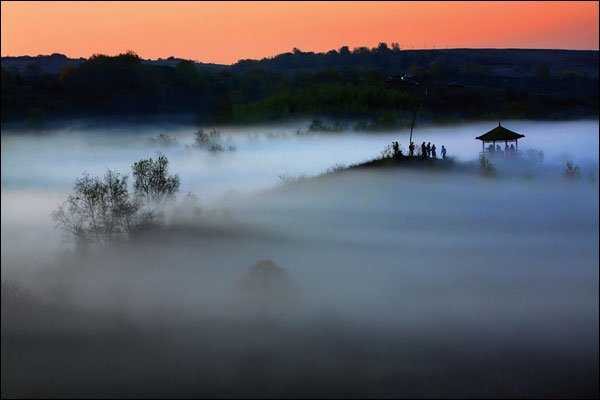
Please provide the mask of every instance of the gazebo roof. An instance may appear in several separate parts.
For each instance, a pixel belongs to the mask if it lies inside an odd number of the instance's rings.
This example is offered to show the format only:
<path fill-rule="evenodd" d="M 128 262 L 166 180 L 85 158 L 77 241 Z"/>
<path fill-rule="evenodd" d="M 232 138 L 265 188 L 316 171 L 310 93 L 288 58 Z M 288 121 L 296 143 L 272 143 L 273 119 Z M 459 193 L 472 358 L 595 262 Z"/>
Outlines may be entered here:
<path fill-rule="evenodd" d="M 484 141 L 511 141 L 519 139 L 526 136 L 512 131 L 503 127 L 499 124 L 499 125 L 493 129 L 486 133 L 480 136 L 476 137 L 476 139 Z"/>

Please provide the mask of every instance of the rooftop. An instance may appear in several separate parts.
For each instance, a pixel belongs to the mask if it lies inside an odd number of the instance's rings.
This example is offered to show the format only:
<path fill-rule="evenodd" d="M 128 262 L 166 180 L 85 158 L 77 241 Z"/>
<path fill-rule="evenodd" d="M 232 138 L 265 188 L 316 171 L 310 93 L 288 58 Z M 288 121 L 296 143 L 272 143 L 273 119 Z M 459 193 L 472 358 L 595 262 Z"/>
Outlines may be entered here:
<path fill-rule="evenodd" d="M 476 139 L 481 140 L 485 142 L 492 141 L 511 141 L 519 139 L 525 137 L 525 135 L 520 134 L 501 126 L 500 122 L 499 125 L 493 129 L 486 133 L 480 136 L 476 137 Z"/>

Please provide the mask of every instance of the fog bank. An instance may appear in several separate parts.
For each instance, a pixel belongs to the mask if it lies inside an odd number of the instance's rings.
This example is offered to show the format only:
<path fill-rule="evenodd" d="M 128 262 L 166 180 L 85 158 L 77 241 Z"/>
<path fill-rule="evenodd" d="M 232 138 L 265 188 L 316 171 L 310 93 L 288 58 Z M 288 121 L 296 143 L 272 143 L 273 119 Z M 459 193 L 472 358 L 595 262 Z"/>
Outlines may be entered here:
<path fill-rule="evenodd" d="M 171 219 L 168 225 L 132 241 L 84 255 L 66 254 L 31 265 L 38 250 L 23 237 L 2 248 L 2 279 L 18 280 L 30 293 L 21 302 L 2 303 L 2 396 L 9 397 L 37 396 L 152 397 L 323 397 L 598 397 L 598 186 L 585 180 L 570 183 L 562 179 L 484 178 L 471 174 L 390 170 L 335 174 L 262 192 L 232 197 L 206 209 L 202 215 Z M 257 289 L 243 285 L 252 265 L 267 258 L 283 269 L 287 278 Z M 35 218 L 13 218 L 7 234 L 36 229 Z"/>

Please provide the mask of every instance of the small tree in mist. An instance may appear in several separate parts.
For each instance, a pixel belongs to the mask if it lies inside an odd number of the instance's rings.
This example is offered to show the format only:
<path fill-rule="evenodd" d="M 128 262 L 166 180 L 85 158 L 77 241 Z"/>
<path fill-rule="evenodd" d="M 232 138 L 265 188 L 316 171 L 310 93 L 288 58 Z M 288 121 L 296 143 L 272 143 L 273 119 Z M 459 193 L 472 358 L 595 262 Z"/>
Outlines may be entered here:
<path fill-rule="evenodd" d="M 149 159 L 143 159 L 134 163 L 132 167 L 133 175 L 135 179 L 134 186 L 135 193 L 138 198 L 145 200 L 147 207 L 153 204 L 159 205 L 168 200 L 172 199 L 179 189 L 180 183 L 180 179 L 177 174 L 169 175 L 168 170 L 169 160 L 164 156 L 159 156 L 157 160 Z"/>
<path fill-rule="evenodd" d="M 177 141 L 175 138 L 163 133 L 162 133 L 154 137 L 149 139 L 150 143 L 165 147 L 169 147 L 175 144 Z"/>
<path fill-rule="evenodd" d="M 38 299 L 18 281 L 2 279 L 1 284 L 0 316 L 2 333 L 4 339 L 4 334 L 11 331 L 15 332 L 17 331 L 22 332 L 23 327 L 30 327 L 32 322 L 41 316 L 35 312 L 40 309 Z"/>
<path fill-rule="evenodd" d="M 325 132 L 334 133 L 341 132 L 348 127 L 344 124 L 343 124 L 338 121 L 333 122 L 332 124 L 328 124 L 319 119 L 313 119 L 311 123 L 308 128 L 308 132 Z"/>
<path fill-rule="evenodd" d="M 278 186 L 282 187 L 291 185 L 302 182 L 306 181 L 311 178 L 305 174 L 301 174 L 297 176 L 292 175 L 288 173 L 286 173 L 278 175 Z"/>
<path fill-rule="evenodd" d="M 203 128 L 199 128 L 194 134 L 194 141 L 196 146 L 199 147 L 208 148 L 212 144 L 216 143 L 220 143 L 221 139 L 221 134 L 219 130 L 213 129 L 208 132 L 206 132 Z"/>
<path fill-rule="evenodd" d="M 575 164 L 571 161 L 567 161 L 565 169 L 563 173 L 564 177 L 570 180 L 579 180 L 581 177 L 581 171 L 579 166 Z"/>
<path fill-rule="evenodd" d="M 257 305 L 259 312 L 268 316 L 281 315 L 289 305 L 297 293 L 296 287 L 291 279 L 285 270 L 270 260 L 260 260 L 251 267 L 245 277 L 237 282 L 237 287 L 250 296 L 249 300 Z"/>
<path fill-rule="evenodd" d="M 249 270 L 247 277 L 242 280 L 241 285 L 242 287 L 256 289 L 254 288 L 265 289 L 269 289 L 280 285 L 287 277 L 285 271 L 271 260 L 260 260 L 253 265 Z"/>
<path fill-rule="evenodd" d="M 199 218 L 203 216 L 204 212 L 203 208 L 201 206 L 200 199 L 195 194 L 191 192 L 187 192 L 186 196 L 179 203 L 174 209 L 175 213 L 174 216 L 176 221 L 186 223 L 194 220 Z"/>
<path fill-rule="evenodd" d="M 127 236 L 139 229 L 155 222 L 155 214 L 150 211 L 142 211 L 140 202 L 130 197 L 127 186 L 128 177 L 108 169 L 103 178 L 93 177 L 86 173 L 74 183 L 73 193 L 69 195 L 66 201 L 53 212 L 52 217 L 63 230 L 67 237 L 74 240 L 79 247 L 86 247 L 91 244 L 109 245 L 114 239 Z"/>
<path fill-rule="evenodd" d="M 484 155 L 480 155 L 479 161 L 480 165 L 480 170 L 484 177 L 493 177 L 497 176 L 497 172 L 495 167 L 489 158 L 485 157 Z"/>
<path fill-rule="evenodd" d="M 232 142 L 231 137 L 228 138 L 227 143 L 224 143 L 221 136 L 221 132 L 215 129 L 213 129 L 208 132 L 201 128 L 194 133 L 194 146 L 196 147 L 205 149 L 214 154 L 222 152 L 226 150 L 231 151 L 235 151 L 237 146 Z"/>
<path fill-rule="evenodd" d="M 20 282 L 12 280 L 1 280 L 1 296 L 2 314 L 4 317 L 4 312 L 10 309 L 13 309 L 27 304 L 32 301 L 32 296 L 29 290 L 26 289 Z"/>
<path fill-rule="evenodd" d="M 545 156 L 543 151 L 542 150 L 534 149 L 527 149 L 526 152 L 526 156 L 528 161 L 533 164 L 538 165 L 542 164 L 543 161 Z"/>
<path fill-rule="evenodd" d="M 66 237 L 73 240 L 79 248 L 85 248 L 92 244 L 107 245 L 119 238 L 128 238 L 157 223 L 162 214 L 154 210 L 150 205 L 159 205 L 175 196 L 180 184 L 179 175 L 168 175 L 168 160 L 161 155 L 155 162 L 152 158 L 134 163 L 132 168 L 136 180 L 134 184 L 135 193 L 131 195 L 128 189 L 128 176 L 108 169 L 103 178 L 93 177 L 86 173 L 76 181 L 72 192 L 64 203 L 59 206 L 52 214 L 53 219 L 64 232 Z"/>
<path fill-rule="evenodd" d="M 211 140 L 211 135 L 203 129 L 201 128 L 194 133 L 194 144 L 198 147 L 206 147 L 210 144 Z"/>
<path fill-rule="evenodd" d="M 328 174 L 337 173 L 345 170 L 348 167 L 344 164 L 338 163 L 328 168 L 324 171 L 324 174 Z"/>

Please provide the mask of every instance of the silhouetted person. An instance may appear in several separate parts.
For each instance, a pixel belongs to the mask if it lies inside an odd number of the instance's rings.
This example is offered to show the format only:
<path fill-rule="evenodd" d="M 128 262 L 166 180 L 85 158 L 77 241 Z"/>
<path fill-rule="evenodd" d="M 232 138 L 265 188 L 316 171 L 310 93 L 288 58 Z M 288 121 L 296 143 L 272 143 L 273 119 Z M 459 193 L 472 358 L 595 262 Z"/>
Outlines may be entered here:
<path fill-rule="evenodd" d="M 496 145 L 496 151 L 498 154 L 502 151 L 500 145 Z"/>
<path fill-rule="evenodd" d="M 441 150 L 442 158 L 445 159 L 446 157 L 446 153 L 447 151 L 445 147 L 444 146 L 443 144 Z"/>
<path fill-rule="evenodd" d="M 508 145 L 506 142 L 504 151 L 505 153 L 505 157 L 508 158 L 509 156 L 509 152 L 510 150 Z"/>
<path fill-rule="evenodd" d="M 511 156 L 514 155 L 515 151 L 516 151 L 514 146 L 512 143 L 510 146 L 510 152 Z"/>
<path fill-rule="evenodd" d="M 431 153 L 431 144 L 429 141 L 426 147 L 427 153 L 427 157 L 430 157 Z"/>
<path fill-rule="evenodd" d="M 493 154 L 494 154 L 494 152 L 495 148 L 493 144 L 490 144 L 488 147 L 488 153 Z"/>
<path fill-rule="evenodd" d="M 394 143 L 393 141 L 393 149 L 394 157 L 398 157 L 399 151 L 399 144 L 396 140 Z"/>
<path fill-rule="evenodd" d="M 422 157 L 425 158 L 427 157 L 427 147 L 424 141 L 421 146 Z"/>
<path fill-rule="evenodd" d="M 431 154 L 432 158 L 436 159 L 437 158 L 436 151 L 436 147 L 434 143 L 431 148 Z"/>
<path fill-rule="evenodd" d="M 414 151 L 415 147 L 414 142 L 411 142 L 409 146 L 409 156 L 414 156 Z"/>

